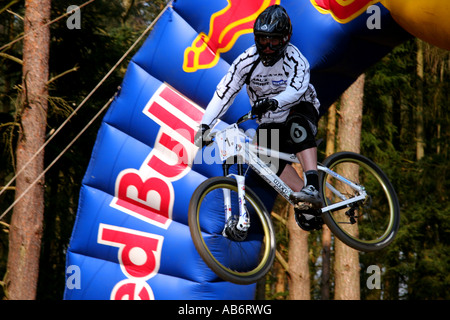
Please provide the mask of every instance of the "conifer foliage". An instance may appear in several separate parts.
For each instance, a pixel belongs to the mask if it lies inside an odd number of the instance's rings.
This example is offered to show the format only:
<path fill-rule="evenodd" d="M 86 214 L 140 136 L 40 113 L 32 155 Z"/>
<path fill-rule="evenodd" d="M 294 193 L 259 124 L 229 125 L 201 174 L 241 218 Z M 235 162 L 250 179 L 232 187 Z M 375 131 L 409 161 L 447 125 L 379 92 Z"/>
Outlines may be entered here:
<path fill-rule="evenodd" d="M 450 53 L 418 40 L 413 39 L 398 47 L 367 71 L 364 76 L 363 102 L 359 152 L 375 161 L 391 179 L 398 195 L 401 207 L 400 229 L 396 240 L 380 253 L 357 253 L 359 279 L 359 299 L 450 299 L 450 221 L 449 190 L 450 178 L 449 131 Z M 40 143 L 50 136 L 117 61 L 166 4 L 165 0 L 148 1 L 138 0 L 97 0 L 83 9 L 79 26 L 71 19 L 70 28 L 65 18 L 48 26 L 50 34 L 48 43 L 41 41 L 39 45 L 49 47 L 48 74 L 41 72 L 44 89 L 39 95 L 41 108 L 47 112 L 46 119 L 41 119 Z M 43 194 L 42 226 L 36 225 L 34 231 L 39 237 L 32 245 L 38 246 L 38 264 L 34 264 L 36 285 L 28 299 L 61 299 L 64 288 L 65 256 L 77 209 L 80 185 L 87 166 L 100 122 L 98 119 L 89 129 L 51 169 L 37 186 Z M 16 151 L 27 129 L 25 107 L 35 102 L 31 95 L 23 95 L 31 88 L 32 71 L 26 71 L 26 41 L 14 41 L 24 33 L 26 11 L 25 4 L 36 2 L 41 6 L 48 2 L 49 16 L 41 18 L 48 21 L 64 14 L 73 1 L 65 0 L 51 1 L 24 1 L 10 0 L 0 4 L 0 45 L 10 44 L 0 50 L 0 186 L 6 185 L 20 166 L 20 154 Z M 304 275 L 301 290 L 292 290 L 289 271 L 293 272 L 289 259 L 289 209 L 284 203 L 278 203 L 273 209 L 273 218 L 277 227 L 277 258 L 273 268 L 258 291 L 258 298 L 273 299 L 292 299 L 291 292 L 303 292 L 302 297 L 313 299 L 336 299 L 336 286 L 336 240 L 325 231 L 313 231 L 304 237 L 304 265 L 309 266 L 309 277 Z M 116 91 L 123 78 L 128 61 L 125 61 L 90 99 L 89 105 L 73 118 L 45 150 L 42 167 L 52 161 Z M 13 298 L 9 281 L 14 275 L 9 273 L 8 253 L 16 233 L 12 211 L 0 221 L 0 299 Z M 342 115 L 342 100 L 338 100 L 330 110 L 335 110 L 335 117 L 323 116 L 320 122 L 319 138 L 333 137 L 319 147 L 319 160 L 325 159 L 325 147 L 339 152 L 339 119 Z M 14 201 L 15 191 L 19 191 L 19 184 L 14 184 L 0 195 L 0 214 Z"/>

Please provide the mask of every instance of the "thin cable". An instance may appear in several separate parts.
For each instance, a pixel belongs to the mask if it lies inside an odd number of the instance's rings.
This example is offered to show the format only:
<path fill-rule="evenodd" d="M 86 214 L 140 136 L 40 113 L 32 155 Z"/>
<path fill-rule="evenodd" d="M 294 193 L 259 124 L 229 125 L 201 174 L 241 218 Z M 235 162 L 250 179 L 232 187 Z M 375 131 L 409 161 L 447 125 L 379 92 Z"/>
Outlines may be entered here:
<path fill-rule="evenodd" d="M 22 168 L 19 172 L 15 174 L 11 180 L 4 186 L 0 188 L 0 195 L 2 195 L 15 180 L 20 173 L 31 163 L 34 159 L 45 147 L 62 128 L 73 116 L 76 112 L 76 111 L 80 109 L 81 105 L 80 104 L 72 113 L 63 123 L 53 134 L 50 138 L 45 141 L 45 142 L 38 150 L 33 156 Z M 63 15 L 58 17 L 44 25 L 36 29 L 31 30 L 31 31 L 19 38 L 1 47 L 0 51 L 16 42 L 20 41 L 20 40 L 42 28 L 60 20 L 66 16 L 72 13 L 73 11 L 78 10 L 87 5 L 91 3 L 96 0 L 90 0 L 77 7 L 78 9 L 73 10 Z M 98 87 L 94 88 L 96 91 Z M 83 100 L 82 104 L 86 102 Z"/>
<path fill-rule="evenodd" d="M 85 98 L 69 116 L 56 130 L 45 142 L 36 152 L 24 166 L 19 171 L 0 191 L 0 195 L 4 192 L 5 188 L 9 187 L 12 183 L 17 177 L 34 159 L 48 144 L 56 135 L 70 120 L 96 91 L 106 80 L 123 61 L 127 56 L 144 36 L 153 26 L 161 16 L 167 9 L 170 4 L 170 2 L 165 8 L 149 26 L 144 31 L 126 52 L 111 69 Z"/>
<path fill-rule="evenodd" d="M 16 39 L 0 47 L 0 51 L 1 51 L 6 48 L 23 39 L 33 33 L 56 22 L 69 15 L 74 13 L 74 12 L 91 3 L 96 0 L 89 0 L 81 5 L 77 8 L 66 13 L 54 19 L 39 27 L 40 28 L 33 29 L 27 33 Z"/>
<path fill-rule="evenodd" d="M 42 172 L 27 188 L 2 214 L 0 217 L 1 221 L 3 218 L 22 198 L 46 173 L 64 154 L 76 141 L 88 128 L 98 117 L 111 103 L 114 98 L 113 96 L 99 111 L 89 122 L 77 135 L 46 168 Z"/>
<path fill-rule="evenodd" d="M 128 55 L 142 39 L 153 27 L 167 9 L 171 7 L 172 1 L 170 1 L 154 20 L 144 31 L 136 40 L 125 53 L 89 94 L 85 98 L 80 104 L 72 113 L 45 142 L 38 150 L 10 181 L 4 186 L 0 190 L 0 196 L 7 189 L 18 176 L 37 156 L 47 145 L 53 138 L 68 122 L 106 80 L 112 73 L 123 61 Z M 33 185 L 44 175 L 42 173 L 19 198 L 0 216 L 0 221 L 6 214 L 29 189 Z M 50 166 L 54 164 L 55 160 Z M 46 169 L 44 173 L 48 170 Z"/>

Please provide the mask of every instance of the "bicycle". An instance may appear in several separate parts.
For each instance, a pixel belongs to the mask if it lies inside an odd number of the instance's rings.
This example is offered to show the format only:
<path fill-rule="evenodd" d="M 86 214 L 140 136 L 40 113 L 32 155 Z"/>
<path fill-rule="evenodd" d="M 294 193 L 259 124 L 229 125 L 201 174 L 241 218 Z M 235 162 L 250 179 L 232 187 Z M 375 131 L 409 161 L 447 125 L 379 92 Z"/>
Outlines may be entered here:
<path fill-rule="evenodd" d="M 223 163 L 224 175 L 207 179 L 196 188 L 190 200 L 188 216 L 188 222 L 192 238 L 197 251 L 204 261 L 218 276 L 224 280 L 239 284 L 253 284 L 270 270 L 275 257 L 276 246 L 274 227 L 269 213 L 256 193 L 245 185 L 244 165 L 253 170 L 292 205 L 297 208 L 295 218 L 300 227 L 305 216 L 309 214 L 314 217 L 316 224 L 312 229 L 320 229 L 324 222 L 338 239 L 347 245 L 359 251 L 370 252 L 383 249 L 393 241 L 398 230 L 400 219 L 400 210 L 397 196 L 393 187 L 386 175 L 373 161 L 359 154 L 345 151 L 336 153 L 326 158 L 322 163 L 318 162 L 319 177 L 323 202 L 323 208 L 315 209 L 306 203 L 302 203 L 293 195 L 293 191 L 278 177 L 260 157 L 262 155 L 274 157 L 292 162 L 299 162 L 294 154 L 288 154 L 268 149 L 251 143 L 251 139 L 237 125 L 253 118 L 250 111 L 235 123 L 210 134 L 210 143 L 216 143 Z M 232 164 L 237 164 L 237 174 L 229 173 L 229 169 Z"/>

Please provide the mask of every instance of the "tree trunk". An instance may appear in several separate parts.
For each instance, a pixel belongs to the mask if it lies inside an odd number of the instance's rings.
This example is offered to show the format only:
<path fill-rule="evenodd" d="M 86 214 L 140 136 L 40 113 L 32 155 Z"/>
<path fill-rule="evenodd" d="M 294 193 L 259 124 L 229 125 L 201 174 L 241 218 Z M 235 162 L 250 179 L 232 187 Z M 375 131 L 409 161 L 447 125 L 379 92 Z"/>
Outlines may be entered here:
<path fill-rule="evenodd" d="M 46 126 L 48 89 L 47 91 L 50 30 L 48 26 L 44 26 L 50 19 L 51 0 L 25 0 L 25 8 L 24 31 L 26 35 L 23 45 L 23 83 L 21 119 L 21 130 L 16 152 L 16 169 L 20 171 L 44 143 Z M 11 220 L 10 228 L 8 261 L 7 265 L 6 292 L 7 298 L 13 300 L 19 299 L 24 300 L 35 299 L 38 279 L 40 248 L 43 222 L 44 202 L 44 182 L 41 178 L 15 206 Z M 43 151 L 29 163 L 16 180 L 16 200 L 32 184 L 43 171 L 44 161 Z"/>
<path fill-rule="evenodd" d="M 425 150 L 424 120 L 423 99 L 423 88 L 424 66 L 423 44 L 422 40 L 416 39 L 417 47 L 417 95 L 416 118 L 416 157 L 418 161 L 423 158 Z"/>
<path fill-rule="evenodd" d="M 288 220 L 289 242 L 289 252 L 288 256 L 289 270 L 289 279 L 288 283 L 289 287 L 289 300 L 310 300 L 310 278 L 308 252 L 308 237 L 309 233 L 302 230 L 297 224 L 294 217 L 294 209 L 291 205 L 289 209 Z M 293 164 L 300 176 L 302 176 L 301 170 L 297 164 Z"/>
<path fill-rule="evenodd" d="M 330 288 L 331 280 L 330 282 L 331 268 L 331 231 L 325 223 L 322 229 L 322 264 L 321 287 L 321 300 L 330 300 Z M 328 115 L 327 128 L 327 136 L 325 156 L 327 157 L 335 152 L 336 128 L 336 104 L 333 104 L 327 111 Z"/>
<path fill-rule="evenodd" d="M 360 149 L 362 118 L 362 112 L 364 89 L 364 75 L 361 75 L 343 94 L 341 100 L 338 137 L 340 150 L 351 151 L 359 153 Z M 335 238 L 335 264 L 334 268 L 335 274 L 335 300 L 356 300 L 360 299 L 360 272 L 358 252 L 344 244 Z M 358 231 L 357 223 L 353 225 L 347 225 L 349 232 L 356 235 Z M 353 173 L 345 172 L 351 180 L 357 181 L 357 172 Z"/>
<path fill-rule="evenodd" d="M 403 146 L 401 144 L 401 139 L 400 139 L 402 128 L 402 116 L 401 118 L 402 110 L 402 98 L 401 89 L 398 89 L 393 91 L 392 96 L 392 122 L 396 129 L 396 133 L 393 135 L 392 142 L 395 150 L 402 150 Z"/>
<path fill-rule="evenodd" d="M 280 253 L 280 257 L 276 260 L 274 265 L 276 266 L 275 270 L 276 278 L 275 288 L 274 292 L 277 294 L 276 299 L 286 299 L 286 296 L 283 294 L 287 291 L 286 287 L 287 281 L 286 276 L 288 273 L 288 269 L 289 267 L 287 262 L 285 261 L 282 262 L 277 260 L 282 259 L 281 253 L 285 251 L 285 246 L 279 242 L 277 245 L 277 249 Z M 283 200 L 283 206 L 279 212 L 281 217 L 284 221 L 288 221 L 289 209 L 290 205 L 287 201 Z M 287 223 L 283 223 L 283 230 L 286 230 L 287 226 Z"/>

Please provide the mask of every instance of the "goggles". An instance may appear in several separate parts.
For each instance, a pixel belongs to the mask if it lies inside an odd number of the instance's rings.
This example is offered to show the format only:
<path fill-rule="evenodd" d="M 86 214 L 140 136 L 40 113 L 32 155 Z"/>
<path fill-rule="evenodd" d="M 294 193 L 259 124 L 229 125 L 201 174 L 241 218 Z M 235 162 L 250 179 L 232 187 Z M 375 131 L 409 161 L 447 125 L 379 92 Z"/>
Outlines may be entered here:
<path fill-rule="evenodd" d="M 265 48 L 268 47 L 271 49 L 276 49 L 280 47 L 283 43 L 283 38 L 280 36 L 257 35 L 256 35 L 254 40 L 258 43 L 261 48 Z"/>

